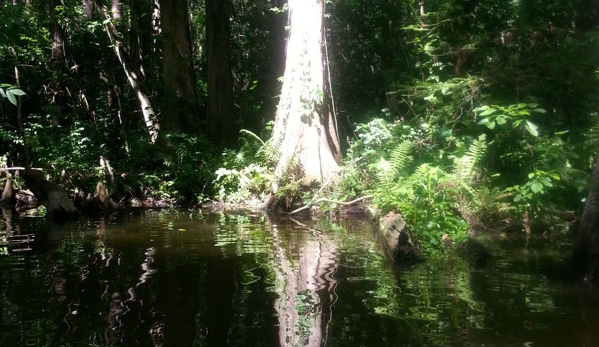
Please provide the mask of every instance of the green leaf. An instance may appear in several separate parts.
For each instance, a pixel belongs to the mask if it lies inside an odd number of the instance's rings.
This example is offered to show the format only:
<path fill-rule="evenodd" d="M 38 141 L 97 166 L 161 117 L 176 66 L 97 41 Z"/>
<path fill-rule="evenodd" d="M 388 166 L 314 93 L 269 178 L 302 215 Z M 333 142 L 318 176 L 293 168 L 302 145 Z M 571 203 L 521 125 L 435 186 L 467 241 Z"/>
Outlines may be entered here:
<path fill-rule="evenodd" d="M 492 108 L 488 108 L 488 109 L 481 113 L 480 116 L 485 116 L 490 115 L 496 112 L 497 110 Z"/>
<path fill-rule="evenodd" d="M 532 109 L 531 112 L 542 113 L 542 114 L 546 113 L 546 110 L 545 110 L 541 108 L 534 108 L 536 109 Z"/>
<path fill-rule="evenodd" d="M 553 185 L 551 181 L 547 178 L 543 178 L 541 181 L 541 183 L 545 186 L 549 187 L 553 187 Z"/>
<path fill-rule="evenodd" d="M 538 181 L 534 181 L 536 182 L 532 183 L 531 188 L 532 192 L 535 193 L 541 192 L 543 189 L 543 184 Z"/>
<path fill-rule="evenodd" d="M 531 121 L 526 120 L 526 122 L 525 126 L 528 132 L 532 135 L 536 137 L 538 137 L 538 128 L 535 124 L 530 122 Z"/>
<path fill-rule="evenodd" d="M 17 96 L 21 96 L 26 95 L 26 93 L 20 89 L 18 88 L 12 88 L 7 91 Z"/>
<path fill-rule="evenodd" d="M 496 120 L 494 121 L 496 121 L 498 125 L 502 125 L 506 123 L 506 121 L 505 116 L 501 115 L 499 116 L 497 116 Z"/>
<path fill-rule="evenodd" d="M 17 101 L 15 96 L 11 91 L 7 91 L 6 94 L 6 96 L 10 102 L 16 106 L 17 106 Z"/>
<path fill-rule="evenodd" d="M 489 122 L 485 124 L 489 129 L 493 129 L 495 128 L 496 122 L 494 121 L 489 121 Z"/>

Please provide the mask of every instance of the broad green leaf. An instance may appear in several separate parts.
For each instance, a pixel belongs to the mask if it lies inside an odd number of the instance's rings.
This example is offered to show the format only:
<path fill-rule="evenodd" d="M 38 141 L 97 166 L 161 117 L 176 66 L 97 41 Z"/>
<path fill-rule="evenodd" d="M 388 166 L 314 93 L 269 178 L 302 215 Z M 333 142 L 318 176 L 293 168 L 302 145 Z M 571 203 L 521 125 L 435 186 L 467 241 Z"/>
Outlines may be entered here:
<path fill-rule="evenodd" d="M 531 112 L 541 113 L 545 114 L 543 113 L 547 113 L 545 112 L 547 111 L 541 108 L 534 108 L 536 109 L 532 109 Z"/>
<path fill-rule="evenodd" d="M 538 127 L 533 123 L 527 120 L 525 126 L 529 133 L 532 135 L 536 137 L 538 137 Z"/>
<path fill-rule="evenodd" d="M 541 183 L 545 186 L 549 187 L 553 187 L 552 183 L 549 179 L 545 178 L 541 180 Z"/>
<path fill-rule="evenodd" d="M 16 106 L 17 106 L 17 101 L 15 96 L 9 91 L 7 91 L 6 94 L 7 97 L 10 102 Z"/>
<path fill-rule="evenodd" d="M 531 189 L 533 193 L 537 193 L 543 190 L 543 184 L 538 181 L 536 181 L 531 185 Z"/>
<path fill-rule="evenodd" d="M 502 125 L 506 123 L 506 120 L 504 116 L 502 115 L 498 116 L 497 117 L 495 120 L 496 121 L 498 125 Z"/>
<path fill-rule="evenodd" d="M 26 95 L 26 93 L 20 89 L 18 88 L 12 88 L 7 91 L 17 96 L 21 96 Z"/>
<path fill-rule="evenodd" d="M 496 112 L 498 110 L 491 108 L 488 109 L 480 114 L 480 116 L 487 116 L 492 114 Z"/>

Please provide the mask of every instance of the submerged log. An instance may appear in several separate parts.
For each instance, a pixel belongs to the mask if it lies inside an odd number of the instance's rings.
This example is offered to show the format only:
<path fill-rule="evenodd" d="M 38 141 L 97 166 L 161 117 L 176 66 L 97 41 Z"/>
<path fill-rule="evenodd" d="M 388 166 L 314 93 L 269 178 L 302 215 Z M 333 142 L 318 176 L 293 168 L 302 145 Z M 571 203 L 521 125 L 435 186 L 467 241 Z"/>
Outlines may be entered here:
<path fill-rule="evenodd" d="M 420 248 L 411 231 L 408 227 L 406 223 L 400 215 L 393 212 L 390 212 L 380 220 L 378 227 L 379 227 L 379 233 L 382 238 L 382 243 L 387 257 L 395 263 L 414 261 L 418 260 L 421 256 Z"/>
<path fill-rule="evenodd" d="M 26 170 L 24 177 L 25 183 L 35 196 L 46 208 L 46 217 L 52 219 L 74 219 L 79 217 L 80 213 L 76 208 L 66 192 L 60 185 L 54 182 L 46 180 L 41 172 L 33 170 Z"/>

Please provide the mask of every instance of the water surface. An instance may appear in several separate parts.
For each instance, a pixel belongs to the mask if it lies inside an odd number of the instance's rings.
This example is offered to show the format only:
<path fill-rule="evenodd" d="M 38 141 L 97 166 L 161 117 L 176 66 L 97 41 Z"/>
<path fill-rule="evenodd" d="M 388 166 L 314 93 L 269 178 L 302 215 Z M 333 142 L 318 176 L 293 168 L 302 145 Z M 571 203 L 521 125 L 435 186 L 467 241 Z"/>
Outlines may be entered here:
<path fill-rule="evenodd" d="M 0 232 L 11 234 L 37 234 L 33 245 L 0 246 L 0 346 L 587 346 L 599 346 L 599 296 L 567 278 L 571 247 L 568 238 L 553 235 L 496 237 L 492 241 L 495 263 L 491 269 L 475 270 L 458 258 L 443 258 L 400 269 L 390 266 L 379 249 L 369 224 L 362 221 L 318 221 L 237 213 L 211 213 L 159 211 L 127 211 L 108 218 L 58 225 L 51 224 L 40 218 L 7 216 L 0 223 Z"/>

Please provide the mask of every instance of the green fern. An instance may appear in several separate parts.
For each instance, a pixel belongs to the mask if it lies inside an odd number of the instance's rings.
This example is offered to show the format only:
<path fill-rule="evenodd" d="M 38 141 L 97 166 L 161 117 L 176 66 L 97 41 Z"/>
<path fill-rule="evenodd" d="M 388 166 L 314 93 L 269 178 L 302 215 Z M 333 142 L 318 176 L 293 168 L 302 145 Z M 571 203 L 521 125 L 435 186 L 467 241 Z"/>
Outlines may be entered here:
<path fill-rule="evenodd" d="M 280 156 L 280 152 L 281 140 L 277 143 L 274 142 L 273 137 L 267 141 L 260 147 L 256 153 L 256 160 L 264 163 L 268 167 L 274 168 L 277 164 L 278 160 Z"/>
<path fill-rule="evenodd" d="M 487 145 L 485 139 L 484 135 L 478 139 L 473 141 L 467 152 L 460 158 L 459 158 L 457 162 L 453 173 L 457 181 L 469 184 L 473 173 L 479 161 L 486 152 Z"/>
<path fill-rule="evenodd" d="M 404 174 L 412 160 L 412 156 L 410 155 L 411 147 L 411 143 L 407 140 L 400 143 L 391 153 L 390 158 L 391 168 L 396 176 Z"/>

